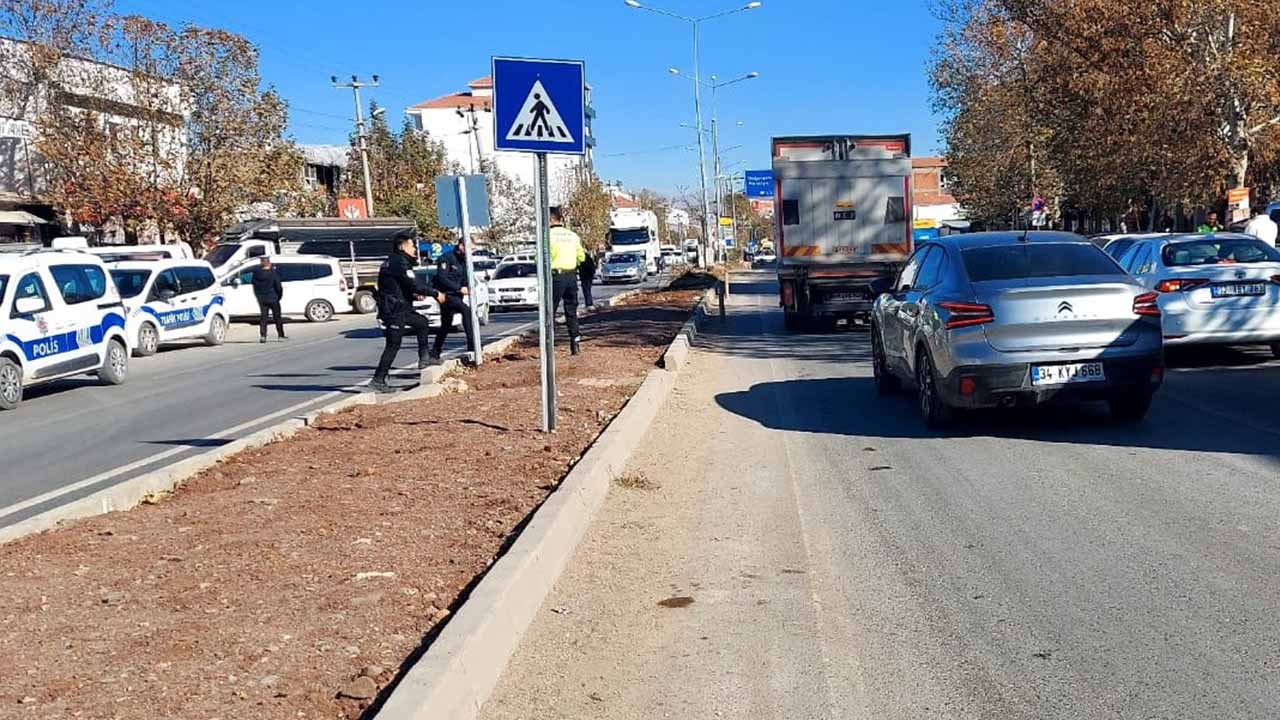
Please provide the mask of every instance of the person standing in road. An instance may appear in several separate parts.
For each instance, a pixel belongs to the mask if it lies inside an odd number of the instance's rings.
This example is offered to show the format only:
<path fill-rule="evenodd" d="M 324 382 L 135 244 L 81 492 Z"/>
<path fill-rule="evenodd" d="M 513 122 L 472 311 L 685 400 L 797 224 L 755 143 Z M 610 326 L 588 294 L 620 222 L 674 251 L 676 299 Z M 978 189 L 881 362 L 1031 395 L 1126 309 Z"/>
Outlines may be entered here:
<path fill-rule="evenodd" d="M 594 308 L 593 293 L 593 284 L 597 271 L 598 267 L 596 259 L 593 253 L 586 253 L 585 260 L 578 266 L 578 274 L 582 288 L 584 304 L 587 308 Z"/>
<path fill-rule="evenodd" d="M 1254 216 L 1246 226 L 1243 231 L 1267 243 L 1273 247 L 1277 247 L 1277 237 L 1280 233 L 1280 228 L 1274 220 L 1267 214 L 1265 206 L 1255 206 L 1254 211 Z"/>
<path fill-rule="evenodd" d="M 278 273 L 274 268 L 270 257 L 264 257 L 258 266 L 252 272 L 251 279 L 254 295 L 260 309 L 259 327 L 260 331 L 260 343 L 267 342 L 268 312 L 273 316 L 278 338 L 282 341 L 287 339 L 284 330 L 280 304 L 283 293 L 282 281 Z"/>
<path fill-rule="evenodd" d="M 557 311 L 562 300 L 565 308 L 566 325 L 570 340 L 571 355 L 577 355 L 580 351 L 580 339 L 577 312 L 578 301 L 577 288 L 579 281 L 579 269 L 586 259 L 587 254 L 578 235 L 564 226 L 564 216 L 561 207 L 551 207 L 550 212 L 550 254 L 552 277 L 553 313 Z"/>
<path fill-rule="evenodd" d="M 428 366 L 427 351 L 430 338 L 430 326 L 426 318 L 414 311 L 413 300 L 426 296 L 418 289 L 414 272 L 416 241 L 413 237 L 406 237 L 399 240 L 395 249 L 380 268 L 377 282 L 378 316 L 384 326 L 385 346 L 370 386 L 377 392 L 388 392 L 392 389 L 387 382 L 389 372 L 401 347 L 403 335 L 407 330 L 417 334 L 419 356 L 418 367 L 422 369 Z"/>
<path fill-rule="evenodd" d="M 1215 211 L 1209 211 L 1204 222 L 1197 227 L 1197 232 L 1204 233 L 1212 233 L 1221 232 L 1223 228 L 1218 221 L 1218 213 Z"/>
<path fill-rule="evenodd" d="M 437 264 L 437 271 L 433 279 L 433 285 L 440 308 L 440 323 L 429 359 L 434 363 L 439 363 L 445 340 L 452 327 L 455 314 L 460 314 L 467 341 L 467 347 L 469 351 L 474 347 L 474 330 L 470 309 L 464 299 L 469 293 L 465 249 L 462 244 L 457 244 L 452 253 L 444 253 Z M 465 365 L 475 361 L 464 360 Z"/>

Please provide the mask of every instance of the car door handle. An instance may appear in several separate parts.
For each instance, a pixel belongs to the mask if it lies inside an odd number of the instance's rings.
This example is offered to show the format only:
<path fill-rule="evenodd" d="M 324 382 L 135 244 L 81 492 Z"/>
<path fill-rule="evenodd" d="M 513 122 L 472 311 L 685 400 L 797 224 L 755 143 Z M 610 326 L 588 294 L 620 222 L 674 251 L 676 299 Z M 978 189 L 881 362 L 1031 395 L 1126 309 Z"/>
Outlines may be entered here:
<path fill-rule="evenodd" d="M 98 304 L 97 308 L 101 310 L 117 308 L 123 308 L 124 306 L 123 302 L 117 301 L 115 302 L 111 302 Z"/>

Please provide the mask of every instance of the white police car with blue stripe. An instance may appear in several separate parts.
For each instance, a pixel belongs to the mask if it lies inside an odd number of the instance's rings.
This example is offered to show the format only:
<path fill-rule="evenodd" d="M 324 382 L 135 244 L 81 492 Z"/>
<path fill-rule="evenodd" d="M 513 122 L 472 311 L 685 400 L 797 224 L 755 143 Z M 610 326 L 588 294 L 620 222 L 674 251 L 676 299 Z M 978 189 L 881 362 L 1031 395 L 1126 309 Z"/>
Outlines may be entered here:
<path fill-rule="evenodd" d="M 96 374 L 107 384 L 122 384 L 128 373 L 129 344 L 125 333 L 126 313 L 116 288 L 100 258 L 79 251 L 36 251 L 19 255 L 0 255 L 0 410 L 14 409 L 22 400 L 24 387 L 80 374 Z"/>
<path fill-rule="evenodd" d="M 124 261 L 107 264 L 108 268 L 127 310 L 126 332 L 136 356 L 153 355 L 162 344 L 196 338 L 203 339 L 206 345 L 221 345 L 225 340 L 229 324 L 224 297 L 210 264 L 204 261 L 188 259 L 163 259 L 152 261 Z"/>

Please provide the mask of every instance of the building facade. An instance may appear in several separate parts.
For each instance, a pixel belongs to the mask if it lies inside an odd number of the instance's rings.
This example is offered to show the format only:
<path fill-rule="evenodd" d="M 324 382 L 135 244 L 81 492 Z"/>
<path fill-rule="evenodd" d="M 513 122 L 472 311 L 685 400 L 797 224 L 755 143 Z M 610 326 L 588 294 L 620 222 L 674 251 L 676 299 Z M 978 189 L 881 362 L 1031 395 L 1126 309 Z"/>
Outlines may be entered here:
<path fill-rule="evenodd" d="M 964 216 L 960 206 L 948 190 L 945 177 L 946 162 L 945 158 L 937 156 L 912 157 L 913 182 L 912 186 L 913 200 L 913 218 L 919 226 L 934 223 L 929 227 L 938 227 L 949 221 L 961 222 Z"/>
<path fill-rule="evenodd" d="M 134 72 L 114 65 L 71 56 L 62 56 L 39 77 L 34 71 L 38 45 L 0 37 L 0 241 L 33 242 L 58 234 L 61 220 L 48 200 L 43 162 L 36 148 L 42 120 L 53 108 L 93 114 L 109 136 L 125 130 L 142 134 L 151 150 L 140 171 L 159 174 L 167 181 L 182 177 L 187 156 L 187 113 L 181 87 L 165 79 Z M 124 229 L 108 227 L 102 229 L 105 241 L 123 241 Z"/>
<path fill-rule="evenodd" d="M 488 76 L 468 82 L 467 90 L 435 98 L 415 105 L 406 110 L 415 127 L 443 144 L 448 159 L 464 173 L 481 173 L 485 167 L 497 167 L 500 172 L 528 186 L 534 185 L 536 171 L 533 155 L 525 153 L 496 152 L 494 148 L 493 82 Z M 591 88 L 587 86 L 586 151 L 584 156 L 550 155 L 548 161 L 549 198 L 553 204 L 563 200 L 577 174 L 592 167 L 595 141 L 591 126 L 595 115 L 590 104 Z"/>

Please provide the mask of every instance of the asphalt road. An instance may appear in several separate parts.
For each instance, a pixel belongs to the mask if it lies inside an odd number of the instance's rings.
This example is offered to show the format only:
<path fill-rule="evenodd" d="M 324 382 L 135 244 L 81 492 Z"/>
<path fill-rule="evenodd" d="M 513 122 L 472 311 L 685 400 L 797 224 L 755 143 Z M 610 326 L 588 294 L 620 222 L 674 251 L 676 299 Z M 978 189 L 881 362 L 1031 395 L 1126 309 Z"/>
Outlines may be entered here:
<path fill-rule="evenodd" d="M 94 377 L 75 378 L 30 388 L 18 410 L 0 414 L 0 526 L 10 524 L 100 489 L 243 437 L 287 417 L 308 411 L 348 393 L 368 391 L 357 386 L 370 379 L 384 343 L 373 317 L 348 315 L 322 325 L 294 321 L 287 326 L 288 342 L 276 342 L 271 329 L 268 344 L 258 344 L 256 324 L 235 323 L 224 346 L 211 348 L 196 343 L 167 347 L 151 358 L 131 358 L 129 382 L 119 387 L 102 386 Z M 537 311 L 494 312 L 481 335 L 487 341 L 536 327 Z M 415 340 L 407 337 L 396 364 L 412 370 L 392 376 L 392 384 L 411 385 L 417 381 Z M 447 339 L 446 356 L 461 352 L 466 341 L 458 329 Z M 595 286 L 596 302 L 635 286 Z"/>
<path fill-rule="evenodd" d="M 876 396 L 865 333 L 786 335 L 766 276 L 734 287 L 727 328 L 710 328 L 626 477 L 646 479 L 639 489 L 615 488 L 582 547 L 548 600 L 482 717 L 941 718 L 1275 718 L 1280 702 L 1280 421 L 1280 364 L 1263 351 L 1233 349 L 1173 354 L 1167 380 L 1146 422 L 1135 428 L 1113 423 L 1102 406 L 974 414 L 946 434 L 924 430 L 912 398 Z"/>

